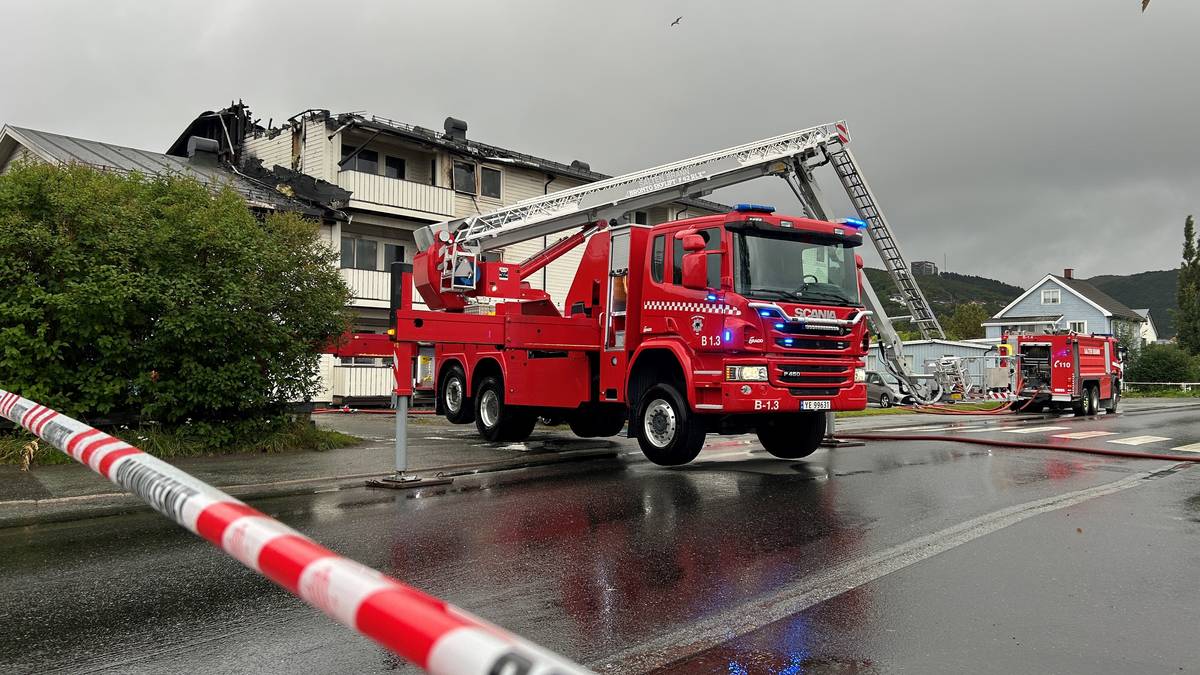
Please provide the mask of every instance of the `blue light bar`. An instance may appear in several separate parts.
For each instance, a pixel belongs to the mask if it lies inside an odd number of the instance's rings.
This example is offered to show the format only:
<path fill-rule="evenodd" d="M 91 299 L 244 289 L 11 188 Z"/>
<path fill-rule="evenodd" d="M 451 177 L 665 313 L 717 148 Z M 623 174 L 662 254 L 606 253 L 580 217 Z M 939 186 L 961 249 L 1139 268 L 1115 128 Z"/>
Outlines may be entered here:
<path fill-rule="evenodd" d="M 716 301 L 718 297 L 714 294 L 708 294 L 705 298 L 709 301 Z"/>
<path fill-rule="evenodd" d="M 785 327 L 785 323 L 776 323 L 774 326 L 776 330 L 781 330 Z"/>
<path fill-rule="evenodd" d="M 732 334 L 731 330 L 727 329 L 723 333 L 723 338 L 725 343 L 729 343 L 732 338 Z"/>
<path fill-rule="evenodd" d="M 773 206 L 748 203 L 739 203 L 734 208 L 735 211 L 740 212 L 755 212 L 772 213 L 776 210 Z"/>
<path fill-rule="evenodd" d="M 858 219 L 848 218 L 837 219 L 836 223 L 843 224 L 859 229 L 863 229 L 868 227 L 868 224 L 864 221 Z"/>

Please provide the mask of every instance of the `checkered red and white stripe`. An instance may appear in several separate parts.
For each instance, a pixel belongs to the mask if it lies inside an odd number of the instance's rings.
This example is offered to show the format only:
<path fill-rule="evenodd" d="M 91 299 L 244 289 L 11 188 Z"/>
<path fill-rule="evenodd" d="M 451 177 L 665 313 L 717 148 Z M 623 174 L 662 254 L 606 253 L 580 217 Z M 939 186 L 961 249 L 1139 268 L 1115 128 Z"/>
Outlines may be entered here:
<path fill-rule="evenodd" d="M 0 414 L 26 429 L 119 486 L 143 499 L 147 504 L 333 618 L 432 673 L 587 673 L 583 668 L 454 607 L 329 550 L 291 528 L 170 465 L 92 427 L 9 392 L 0 389 Z"/>
<path fill-rule="evenodd" d="M 644 302 L 643 309 L 654 311 L 676 311 L 700 314 L 710 314 L 740 316 L 742 312 L 738 308 L 725 304 L 698 302 L 668 301 L 652 301 Z"/>

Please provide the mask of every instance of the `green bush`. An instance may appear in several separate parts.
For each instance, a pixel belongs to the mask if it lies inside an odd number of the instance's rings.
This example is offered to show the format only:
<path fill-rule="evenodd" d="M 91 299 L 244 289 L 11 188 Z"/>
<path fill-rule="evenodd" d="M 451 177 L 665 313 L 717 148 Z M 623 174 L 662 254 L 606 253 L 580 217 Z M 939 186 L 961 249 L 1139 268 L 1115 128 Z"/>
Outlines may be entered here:
<path fill-rule="evenodd" d="M 1136 382 L 1184 382 L 1197 380 L 1193 358 L 1177 346 L 1172 344 L 1163 345 L 1151 344 L 1140 349 L 1125 375 L 1126 380 Z"/>
<path fill-rule="evenodd" d="M 211 434 L 214 447 L 232 441 L 232 435 L 264 430 L 288 400 L 302 400 L 316 391 L 319 348 L 346 328 L 349 291 L 337 272 L 334 253 L 320 241 L 316 225 L 291 213 L 256 219 L 232 189 L 215 193 L 192 178 L 125 176 L 80 166 L 18 165 L 0 177 L 0 386 L 77 417 L 127 415 L 171 427 L 190 421 L 190 434 Z"/>

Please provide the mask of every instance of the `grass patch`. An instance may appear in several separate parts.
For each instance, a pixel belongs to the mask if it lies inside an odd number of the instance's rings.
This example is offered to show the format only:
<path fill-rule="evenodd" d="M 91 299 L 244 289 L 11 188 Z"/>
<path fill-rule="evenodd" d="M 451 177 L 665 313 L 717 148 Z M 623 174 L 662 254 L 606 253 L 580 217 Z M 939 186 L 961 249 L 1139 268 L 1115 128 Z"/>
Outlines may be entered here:
<path fill-rule="evenodd" d="M 148 425 L 140 428 L 116 430 L 116 436 L 153 456 L 165 459 L 184 457 L 260 453 L 264 454 L 303 451 L 323 451 L 362 443 L 362 438 L 336 431 L 318 428 L 308 421 L 301 419 L 276 423 L 261 431 L 220 445 L 214 445 L 203 429 L 191 429 L 185 426 L 169 429 Z M 0 464 L 22 465 L 23 461 L 23 450 L 29 442 L 37 439 L 26 431 L 15 433 L 0 433 Z M 39 440 L 30 460 L 31 465 L 48 465 L 71 463 L 73 459 L 44 442 Z"/>

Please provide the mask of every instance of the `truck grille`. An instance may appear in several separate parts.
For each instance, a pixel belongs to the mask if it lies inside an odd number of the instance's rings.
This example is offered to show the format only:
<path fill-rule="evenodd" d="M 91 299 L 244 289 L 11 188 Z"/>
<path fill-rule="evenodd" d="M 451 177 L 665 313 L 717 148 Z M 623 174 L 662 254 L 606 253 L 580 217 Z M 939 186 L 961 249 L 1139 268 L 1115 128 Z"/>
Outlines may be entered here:
<path fill-rule="evenodd" d="M 781 328 L 775 329 L 780 332 L 789 335 L 814 335 L 830 337 L 839 336 L 845 336 L 850 334 L 852 327 L 848 327 L 814 324 L 807 324 L 797 321 L 789 321 L 783 323 Z"/>
<path fill-rule="evenodd" d="M 793 395 L 835 395 L 839 389 L 851 386 L 853 382 L 853 366 L 835 365 L 783 364 L 776 366 L 776 374 L 779 384 L 788 387 Z"/>
<path fill-rule="evenodd" d="M 849 348 L 850 344 L 849 341 L 841 340 L 823 340 L 799 338 L 776 338 L 776 344 L 786 349 L 797 349 L 831 351 L 843 351 Z"/>

